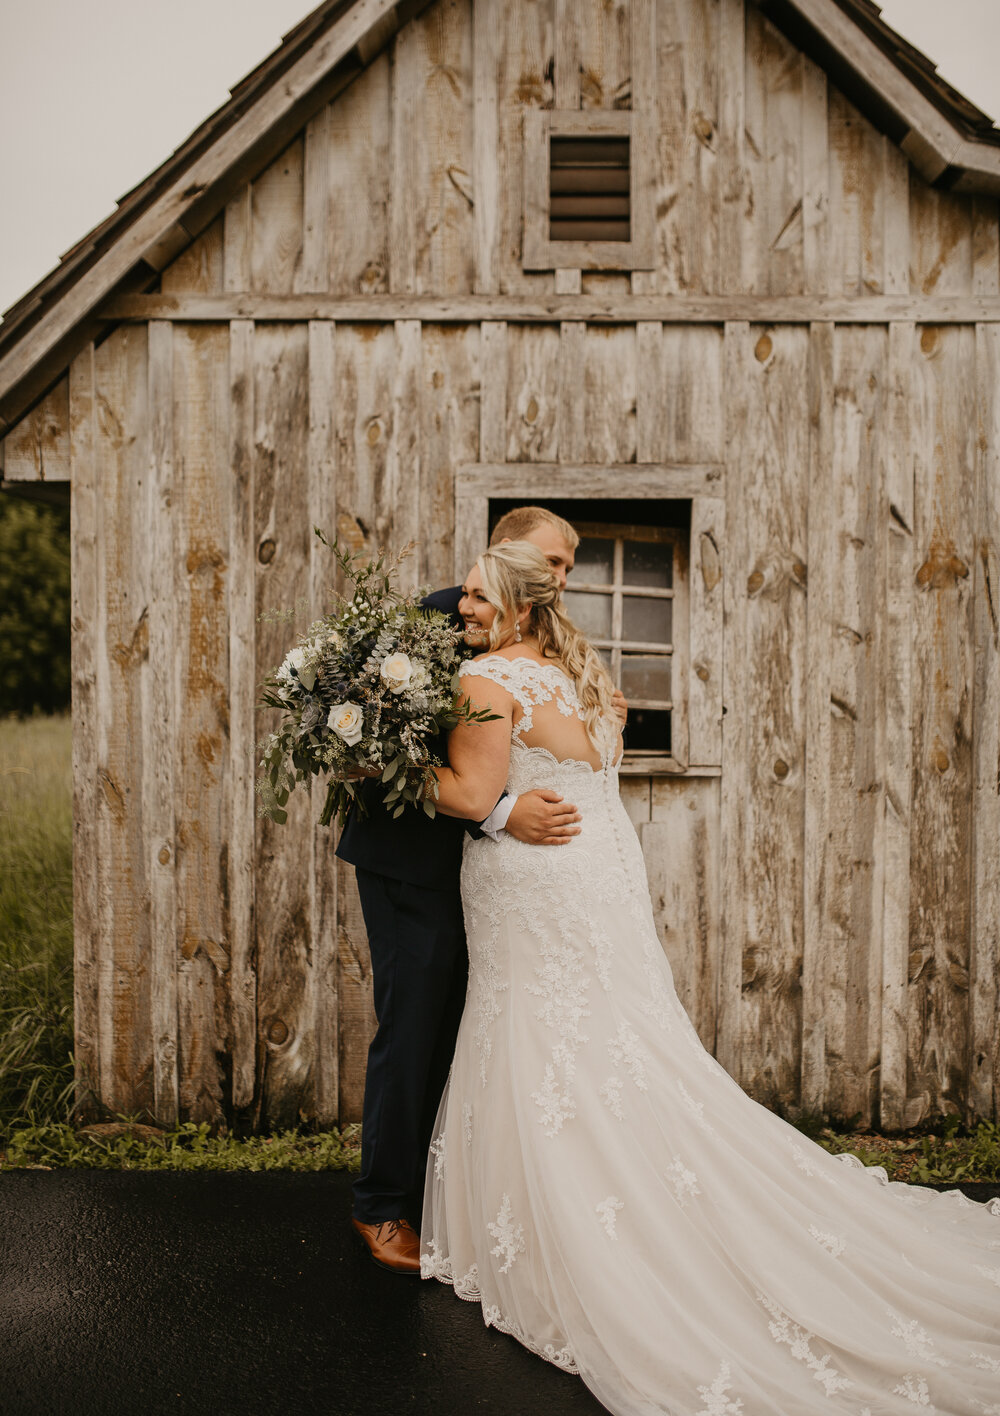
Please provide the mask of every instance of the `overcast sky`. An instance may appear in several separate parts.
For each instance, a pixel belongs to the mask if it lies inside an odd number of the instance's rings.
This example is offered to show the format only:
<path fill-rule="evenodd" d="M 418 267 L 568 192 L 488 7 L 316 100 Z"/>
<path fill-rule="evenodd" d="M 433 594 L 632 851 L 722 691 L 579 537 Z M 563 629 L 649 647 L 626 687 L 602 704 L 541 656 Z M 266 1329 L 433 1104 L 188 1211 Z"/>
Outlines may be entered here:
<path fill-rule="evenodd" d="M 113 210 L 115 201 L 167 157 L 209 113 L 226 100 L 229 88 L 253 68 L 312 7 L 301 0 L 173 0 L 166 6 L 135 0 L 0 0 L 0 46 L 5 57 L 0 99 L 0 310 L 6 309 L 55 265 L 60 255 Z M 1000 117 L 1000 0 L 883 0 L 883 15 L 892 25 L 931 57 L 945 77 L 994 118 Z"/>

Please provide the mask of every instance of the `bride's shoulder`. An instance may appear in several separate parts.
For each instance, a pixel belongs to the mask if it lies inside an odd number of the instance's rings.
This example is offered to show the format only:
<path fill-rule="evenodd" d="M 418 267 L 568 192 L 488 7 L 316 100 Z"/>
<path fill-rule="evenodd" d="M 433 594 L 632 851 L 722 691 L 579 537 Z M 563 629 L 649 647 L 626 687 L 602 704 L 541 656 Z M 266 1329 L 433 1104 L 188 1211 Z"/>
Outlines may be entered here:
<path fill-rule="evenodd" d="M 478 678 L 488 680 L 514 697 L 518 697 L 523 690 L 524 670 L 525 661 L 523 657 L 508 653 L 502 650 L 491 651 L 463 661 L 459 667 L 459 678 Z"/>
<path fill-rule="evenodd" d="M 458 672 L 461 677 L 474 676 L 499 679 L 509 675 L 511 670 L 511 660 L 500 651 L 490 651 L 464 660 L 460 663 Z"/>

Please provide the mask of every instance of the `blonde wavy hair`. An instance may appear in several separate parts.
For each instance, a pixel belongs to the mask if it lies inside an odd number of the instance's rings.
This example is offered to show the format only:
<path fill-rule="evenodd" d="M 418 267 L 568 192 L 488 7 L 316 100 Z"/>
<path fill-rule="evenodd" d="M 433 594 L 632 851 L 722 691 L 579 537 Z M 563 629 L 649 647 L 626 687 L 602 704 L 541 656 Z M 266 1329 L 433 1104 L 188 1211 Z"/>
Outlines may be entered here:
<path fill-rule="evenodd" d="M 600 747 L 599 728 L 602 718 L 613 717 L 613 681 L 598 654 L 568 616 L 562 602 L 560 586 L 541 550 L 529 541 L 512 541 L 490 547 L 477 560 L 484 597 L 497 611 L 489 633 L 489 650 L 495 650 L 507 642 L 513 633 L 519 607 L 532 606 L 526 628 L 536 636 L 542 657 L 556 660 L 571 677 L 584 710 L 584 722 L 591 740 Z"/>

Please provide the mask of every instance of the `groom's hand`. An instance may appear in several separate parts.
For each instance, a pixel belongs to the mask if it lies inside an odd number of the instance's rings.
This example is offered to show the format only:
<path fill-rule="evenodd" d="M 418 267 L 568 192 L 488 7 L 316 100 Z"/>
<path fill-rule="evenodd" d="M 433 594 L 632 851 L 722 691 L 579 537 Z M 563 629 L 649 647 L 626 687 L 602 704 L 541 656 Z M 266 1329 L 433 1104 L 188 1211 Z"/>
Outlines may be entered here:
<path fill-rule="evenodd" d="M 580 832 L 580 827 L 575 824 L 581 817 L 575 806 L 566 802 L 556 791 L 536 789 L 519 795 L 506 824 L 506 831 L 523 843 L 539 845 L 556 845 L 567 844 L 569 840 Z"/>
<path fill-rule="evenodd" d="M 620 689 L 615 689 L 612 699 L 612 706 L 624 727 L 627 722 L 627 701 L 624 695 Z"/>

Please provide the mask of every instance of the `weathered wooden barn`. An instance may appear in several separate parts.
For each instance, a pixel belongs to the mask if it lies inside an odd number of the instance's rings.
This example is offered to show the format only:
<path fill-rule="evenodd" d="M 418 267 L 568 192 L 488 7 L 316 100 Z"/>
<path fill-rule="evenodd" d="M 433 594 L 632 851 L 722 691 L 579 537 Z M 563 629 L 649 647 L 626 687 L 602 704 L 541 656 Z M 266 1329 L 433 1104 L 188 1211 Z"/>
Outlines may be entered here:
<path fill-rule="evenodd" d="M 572 606 L 605 648 L 633 702 L 633 734 L 623 791 L 643 844 L 665 948 L 702 1039 L 752 1094 L 767 1104 L 908 1125 L 940 1110 L 997 1117 L 1000 917 L 1000 133 L 860 0 L 361 0 L 320 5 L 208 121 L 9 313 L 0 329 L 0 421 L 5 489 L 72 498 L 76 996 L 76 1051 L 82 1088 L 110 1107 L 242 1126 L 357 1119 L 372 1018 L 365 938 L 351 876 L 305 800 L 281 829 L 255 817 L 256 685 L 283 652 L 288 631 L 258 614 L 303 600 L 318 613 L 331 574 L 314 523 L 366 544 L 420 542 L 412 582 L 450 584 L 465 573 L 498 509 L 530 498 L 575 513 L 585 531 Z"/>

